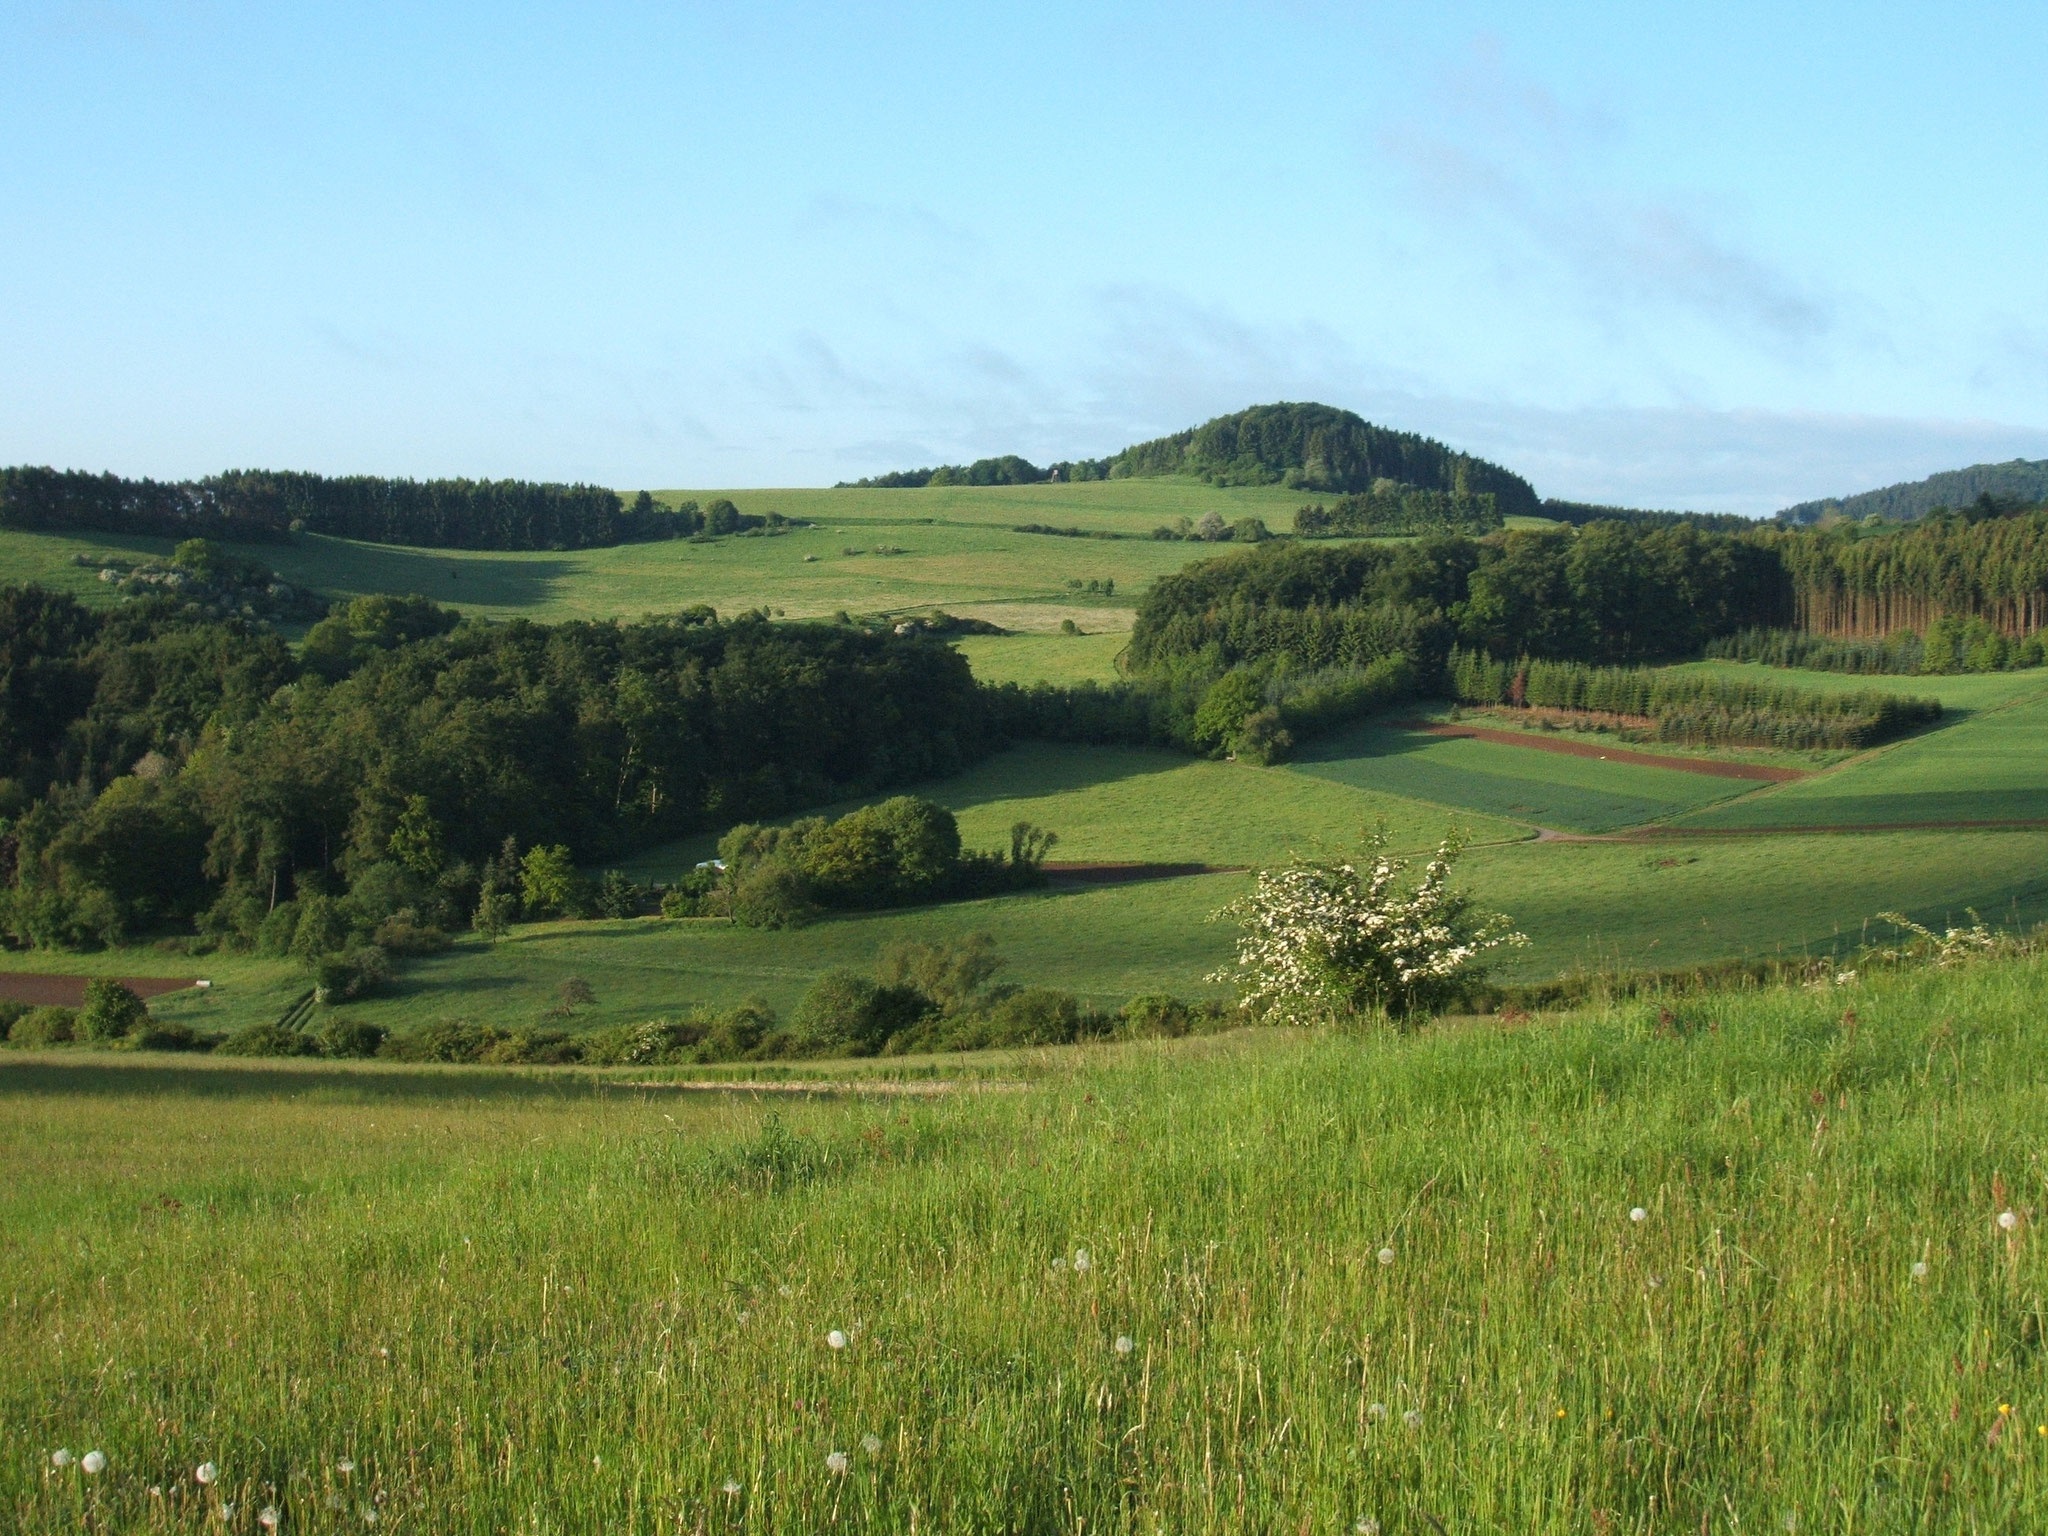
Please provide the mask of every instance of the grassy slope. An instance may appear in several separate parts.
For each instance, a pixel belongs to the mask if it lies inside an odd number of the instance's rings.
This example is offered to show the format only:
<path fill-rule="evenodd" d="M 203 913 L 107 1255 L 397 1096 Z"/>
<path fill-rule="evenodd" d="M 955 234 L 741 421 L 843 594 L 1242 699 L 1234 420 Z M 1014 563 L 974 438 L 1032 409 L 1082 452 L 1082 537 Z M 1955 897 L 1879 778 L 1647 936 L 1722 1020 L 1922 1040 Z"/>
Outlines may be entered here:
<path fill-rule="evenodd" d="M 1595 832 L 1635 826 L 1743 793 L 1754 787 L 1746 782 L 1681 771 L 1572 756 L 1466 738 L 1445 738 L 1391 724 L 1374 722 L 1309 745 L 1294 761 L 1296 773 L 1562 829 Z"/>
<path fill-rule="evenodd" d="M 279 1505 L 288 1530 L 358 1529 L 370 1504 L 392 1530 L 1255 1530 L 1654 1531 L 1824 1529 L 1873 1533 L 2039 1529 L 2048 1488 L 2048 1358 L 2041 1353 L 2040 1130 L 2048 1121 L 2048 978 L 2039 962 L 1889 980 L 1826 995 L 1786 990 L 1681 1004 L 1685 1036 L 1659 1037 L 1651 1004 L 1496 1028 L 1359 1039 L 1251 1036 L 1046 1056 L 1031 1088 L 924 1103 L 594 1091 L 579 1074 L 117 1065 L 77 1055 L 0 1063 L 0 1288 L 0 1522 L 22 1531 L 222 1529 L 215 1507 Z M 49 1469 L 56 1446 L 109 1456 L 98 1479 Z"/>
<path fill-rule="evenodd" d="M 1789 784 L 1684 818 L 1682 825 L 1720 828 L 1855 825 L 2048 819 L 2048 679 L 2035 674 L 2015 674 L 2032 680 L 2031 697 L 2001 703 L 1987 698 L 1955 723 L 1868 754 L 1836 772 Z"/>

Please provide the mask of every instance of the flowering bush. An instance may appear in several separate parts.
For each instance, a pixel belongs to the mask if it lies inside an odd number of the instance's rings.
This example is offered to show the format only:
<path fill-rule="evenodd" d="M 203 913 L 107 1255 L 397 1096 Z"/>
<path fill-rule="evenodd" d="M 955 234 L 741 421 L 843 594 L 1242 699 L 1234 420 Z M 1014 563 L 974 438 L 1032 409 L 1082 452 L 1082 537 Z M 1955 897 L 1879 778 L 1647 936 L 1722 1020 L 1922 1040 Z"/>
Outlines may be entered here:
<path fill-rule="evenodd" d="M 1438 1010 L 1485 971 L 1480 958 L 1494 949 L 1528 943 L 1503 915 L 1475 910 L 1468 895 L 1450 889 L 1450 869 L 1462 849 L 1455 836 L 1443 839 L 1413 888 L 1403 888 L 1397 879 L 1410 863 L 1387 852 L 1388 835 L 1383 827 L 1369 837 L 1362 861 L 1335 865 L 1303 862 L 1259 873 L 1253 892 L 1216 914 L 1241 923 L 1236 962 L 1208 979 L 1237 985 L 1245 1007 L 1256 1015 L 1285 1022 L 1321 1022 L 1381 1013 L 1395 1017 Z"/>
<path fill-rule="evenodd" d="M 1877 948 L 1873 952 L 1878 959 L 1895 964 L 1930 961 L 1940 969 L 1961 964 L 1978 957 L 2018 951 L 2023 946 L 1992 932 L 1973 909 L 1968 909 L 1974 924 L 1970 928 L 1950 927 L 1940 934 L 1898 912 L 1881 912 L 1878 917 L 1910 936 L 1891 948 Z"/>

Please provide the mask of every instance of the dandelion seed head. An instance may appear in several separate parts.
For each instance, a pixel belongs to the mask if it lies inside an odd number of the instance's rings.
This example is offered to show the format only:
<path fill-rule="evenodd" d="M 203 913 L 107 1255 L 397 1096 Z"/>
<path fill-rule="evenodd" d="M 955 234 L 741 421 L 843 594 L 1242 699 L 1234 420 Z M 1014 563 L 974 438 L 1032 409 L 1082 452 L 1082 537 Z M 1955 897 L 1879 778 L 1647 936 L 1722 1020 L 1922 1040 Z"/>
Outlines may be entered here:
<path fill-rule="evenodd" d="M 1355 1523 L 1354 1530 L 1357 1536 L 1379 1536 L 1380 1530 L 1380 1525 L 1378 1521 L 1370 1517 L 1362 1517 Z"/>
<path fill-rule="evenodd" d="M 363 1519 L 365 1524 L 373 1526 L 379 1522 L 379 1512 L 373 1507 L 365 1506 L 363 1510 Z"/>
<path fill-rule="evenodd" d="M 721 1491 L 730 1497 L 738 1495 L 741 1491 L 741 1485 L 738 1480 L 728 1477 L 721 1486 Z"/>
<path fill-rule="evenodd" d="M 878 1456 L 881 1452 L 883 1443 L 879 1437 L 870 1433 L 862 1437 L 862 1448 L 871 1456 Z"/>
<path fill-rule="evenodd" d="M 265 1506 L 259 1513 L 257 1518 L 258 1524 L 268 1530 L 276 1530 L 281 1522 L 280 1512 L 273 1506 Z"/>
<path fill-rule="evenodd" d="M 1367 1417 L 1369 1421 L 1378 1422 L 1384 1420 L 1388 1411 L 1387 1407 L 1382 1403 L 1375 1402 L 1369 1405 L 1367 1412 Z"/>
<path fill-rule="evenodd" d="M 1114 1342 L 1113 1348 L 1118 1355 L 1128 1355 L 1134 1350 L 1134 1342 L 1129 1335 L 1119 1335 Z"/>
<path fill-rule="evenodd" d="M 343 1476 L 351 1476 L 356 1469 L 356 1464 L 350 1458 L 342 1458 L 335 1463 L 335 1470 Z"/>
<path fill-rule="evenodd" d="M 1911 1265 L 1910 1272 L 1912 1278 L 1917 1281 L 1926 1279 L 1931 1271 L 1929 1265 L 1924 1261 L 1916 1261 Z"/>
<path fill-rule="evenodd" d="M 787 1283 L 778 1285 L 778 1292 L 782 1297 L 787 1298 L 793 1295 L 792 1289 Z"/>
<path fill-rule="evenodd" d="M 1419 1429 L 1423 1421 L 1423 1415 L 1420 1410 L 1412 1408 L 1403 1413 L 1403 1422 L 1410 1430 Z"/>
<path fill-rule="evenodd" d="M 1073 1261 L 1073 1267 L 1076 1273 L 1086 1273 L 1092 1269 L 1092 1258 L 1089 1251 L 1085 1247 L 1076 1251 Z"/>
<path fill-rule="evenodd" d="M 232 1520 L 236 1507 L 232 1502 L 220 1504 L 216 1512 L 221 1522 L 226 1523 Z"/>
<path fill-rule="evenodd" d="M 2019 1219 L 2013 1211 L 2007 1210 L 2000 1213 L 1997 1218 L 1997 1225 L 2003 1230 L 2009 1232 L 2015 1230 L 2019 1224 Z"/>
<path fill-rule="evenodd" d="M 96 1475 L 107 1467 L 107 1457 L 99 1450 L 92 1450 L 85 1454 L 80 1463 L 82 1470 L 89 1475 Z"/>
<path fill-rule="evenodd" d="M 1055 1256 L 1051 1262 L 1051 1268 L 1056 1272 L 1064 1271 L 1067 1267 L 1067 1259 L 1063 1256 Z"/>
<path fill-rule="evenodd" d="M 1378 1263 L 1383 1266 L 1391 1266 L 1395 1259 L 1395 1250 L 1391 1247 L 1382 1247 L 1376 1255 Z"/>
<path fill-rule="evenodd" d="M 163 1486 L 154 1484 L 149 1487 L 148 1493 L 150 1497 L 159 1499 L 163 1497 Z"/>
<path fill-rule="evenodd" d="M 203 1486 L 210 1485 L 215 1482 L 219 1474 L 219 1470 L 216 1464 L 209 1461 L 200 1464 L 195 1470 L 194 1475 L 195 1481 Z"/>
<path fill-rule="evenodd" d="M 50 1460 L 52 1465 L 60 1469 L 70 1466 L 73 1460 L 73 1455 L 68 1449 L 60 1448 L 51 1453 Z"/>
<path fill-rule="evenodd" d="M 1640 1223 L 1646 1220 L 1648 1214 L 1645 1208 L 1638 1206 L 1631 1209 L 1628 1214 L 1632 1223 Z"/>
<path fill-rule="evenodd" d="M 826 1341 L 829 1347 L 836 1351 L 846 1349 L 848 1342 L 848 1336 L 842 1331 L 838 1329 L 832 1329 L 826 1336 Z"/>
<path fill-rule="evenodd" d="M 850 1468 L 850 1458 L 846 1453 L 836 1450 L 829 1453 L 826 1458 L 826 1465 L 828 1472 L 837 1475 L 846 1475 Z"/>
<path fill-rule="evenodd" d="M 326 1493 L 323 1503 L 327 1509 L 337 1511 L 344 1507 L 344 1501 L 338 1493 L 331 1490 Z"/>

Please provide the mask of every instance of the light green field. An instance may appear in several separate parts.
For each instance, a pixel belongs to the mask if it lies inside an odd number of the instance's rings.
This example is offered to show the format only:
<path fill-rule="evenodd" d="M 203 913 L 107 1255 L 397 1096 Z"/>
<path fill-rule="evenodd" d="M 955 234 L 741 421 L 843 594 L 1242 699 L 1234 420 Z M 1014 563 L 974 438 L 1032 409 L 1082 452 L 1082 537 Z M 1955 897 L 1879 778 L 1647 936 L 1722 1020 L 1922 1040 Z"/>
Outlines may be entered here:
<path fill-rule="evenodd" d="M 1373 723 L 1315 742 L 1297 754 L 1291 768 L 1298 774 L 1537 825 L 1586 832 L 1637 826 L 1754 790 L 1754 783 L 1683 771 L 1579 757 L 1467 738 L 1448 738 L 1389 723 Z"/>
<path fill-rule="evenodd" d="M 746 513 L 778 512 L 822 525 L 773 537 L 734 537 L 703 544 L 679 541 L 564 552 L 491 552 L 424 550 L 302 535 L 289 544 L 234 546 L 236 552 L 269 565 L 288 581 L 336 596 L 415 593 L 481 616 L 549 621 L 636 616 L 705 603 L 727 613 L 762 607 L 798 618 L 949 606 L 976 613 L 982 603 L 1075 604 L 1085 609 L 1105 607 L 1104 599 L 1072 592 L 1067 583 L 1114 579 L 1120 598 L 1135 599 L 1156 576 L 1231 547 L 1138 538 L 1099 540 L 1013 533 L 1010 524 L 1038 522 L 1144 533 L 1176 517 L 1263 515 L 1284 528 L 1303 497 L 1274 488 L 1217 488 L 1186 479 L 1056 486 L 883 492 L 813 490 L 692 492 L 699 500 L 726 494 Z M 73 556 L 111 553 L 167 555 L 169 540 L 0 532 L 0 581 L 35 581 L 100 602 L 114 598 Z M 1129 622 L 1084 619 L 1084 629 Z"/>
<path fill-rule="evenodd" d="M 976 678 L 992 684 L 1017 683 L 1026 685 L 1041 682 L 1069 685 L 1089 681 L 1108 683 L 1118 680 L 1117 659 L 1128 644 L 1128 630 L 1070 636 L 1057 634 L 1019 634 L 1003 636 L 970 636 L 954 642 L 956 649 L 966 656 Z"/>
<path fill-rule="evenodd" d="M 0 1524 L 20 1533 L 253 1531 L 267 1506 L 283 1531 L 470 1533 L 635 1531 L 1332 1532 L 1828 1531 L 1874 1535 L 2038 1530 L 2048 1499 L 2048 1365 L 2040 1346 L 2039 1135 L 2048 1121 L 2048 978 L 2038 960 L 1834 988 L 1683 1000 L 1661 1036 L 1654 1003 L 1495 1027 L 1323 1039 L 1264 1033 L 1043 1054 L 1012 1089 L 920 1100 L 637 1090 L 583 1073 L 111 1059 L 79 1052 L 0 1060 L 0 1360 Z"/>
<path fill-rule="evenodd" d="M 1866 826 L 2004 821 L 2048 821 L 2048 698 L 2038 677 L 2033 696 L 2009 704 L 1984 703 L 1958 722 L 1872 752 L 1829 774 L 1778 786 L 1736 802 L 1684 818 L 1682 825 L 1719 828 L 1793 826 Z"/>

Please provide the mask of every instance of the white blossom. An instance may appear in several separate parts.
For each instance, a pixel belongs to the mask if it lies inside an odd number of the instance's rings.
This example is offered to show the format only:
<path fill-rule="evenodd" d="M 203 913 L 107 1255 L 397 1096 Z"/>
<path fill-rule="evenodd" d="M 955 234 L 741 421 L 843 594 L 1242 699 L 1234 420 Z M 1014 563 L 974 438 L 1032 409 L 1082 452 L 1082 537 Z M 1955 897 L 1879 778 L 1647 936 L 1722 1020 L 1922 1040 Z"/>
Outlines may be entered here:
<path fill-rule="evenodd" d="M 1912 1278 L 1917 1281 L 1926 1279 L 1931 1271 L 1929 1265 L 1924 1261 L 1916 1261 L 1911 1265 L 1910 1272 Z"/>
<path fill-rule="evenodd" d="M 825 1338 L 829 1347 L 835 1351 L 844 1350 L 848 1344 L 848 1336 L 841 1330 L 835 1328 L 829 1331 Z"/>
<path fill-rule="evenodd" d="M 1394 1249 L 1390 1246 L 1381 1248 L 1376 1255 L 1378 1263 L 1382 1266 L 1389 1266 L 1394 1263 L 1396 1255 Z"/>
<path fill-rule="evenodd" d="M 218 1478 L 218 1469 L 215 1463 L 208 1461 L 200 1464 L 195 1470 L 194 1475 L 195 1481 L 203 1486 L 212 1484 Z"/>
<path fill-rule="evenodd" d="M 1479 974 L 1479 957 L 1497 948 L 1528 943 L 1501 915 L 1473 912 L 1469 898 L 1450 889 L 1450 870 L 1461 849 L 1455 837 L 1442 841 L 1412 890 L 1398 889 L 1397 878 L 1410 862 L 1387 854 L 1388 834 L 1383 826 L 1368 839 L 1366 865 L 1301 863 L 1259 873 L 1252 893 L 1215 914 L 1241 924 L 1236 963 L 1206 979 L 1237 985 L 1244 1005 L 1255 1014 L 1303 1023 L 1373 1012 L 1407 1013 L 1443 1001 L 1456 978 Z"/>
<path fill-rule="evenodd" d="M 850 1458 L 846 1453 L 834 1450 L 826 1456 L 826 1467 L 829 1472 L 836 1475 L 846 1475 L 850 1468 Z"/>
<path fill-rule="evenodd" d="M 1645 1208 L 1638 1206 L 1632 1208 L 1628 1214 L 1631 1223 L 1640 1223 L 1646 1220 L 1648 1213 Z"/>
<path fill-rule="evenodd" d="M 2008 1209 L 2000 1213 L 1997 1218 L 1997 1224 L 2001 1230 L 2008 1232 L 2014 1231 L 2019 1226 L 2019 1219 L 2014 1211 Z"/>
<path fill-rule="evenodd" d="M 91 1450 L 79 1461 L 83 1472 L 89 1475 L 96 1475 L 105 1469 L 107 1462 L 106 1456 L 98 1450 Z"/>
<path fill-rule="evenodd" d="M 1114 1342 L 1113 1348 L 1118 1355 L 1128 1355 L 1134 1350 L 1134 1342 L 1129 1335 L 1119 1335 Z"/>
<path fill-rule="evenodd" d="M 1088 1273 L 1092 1268 L 1092 1258 L 1088 1249 L 1082 1248 L 1076 1251 L 1073 1260 L 1073 1267 L 1076 1273 Z"/>

